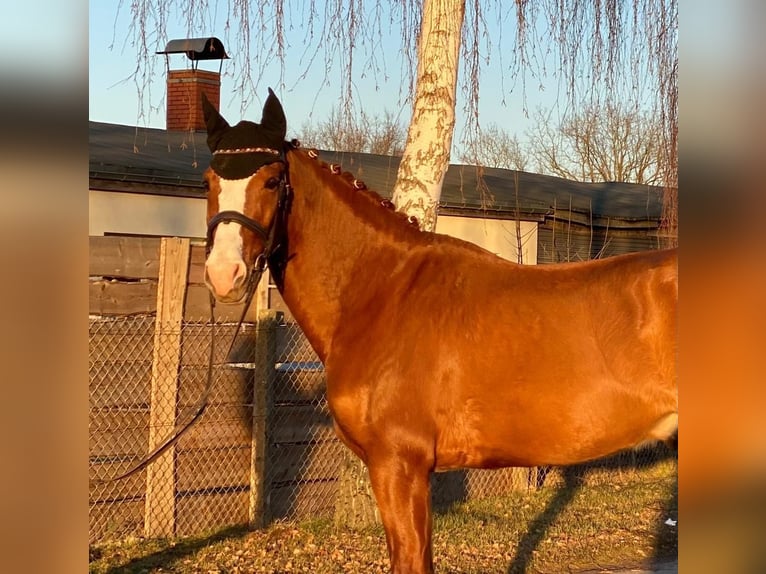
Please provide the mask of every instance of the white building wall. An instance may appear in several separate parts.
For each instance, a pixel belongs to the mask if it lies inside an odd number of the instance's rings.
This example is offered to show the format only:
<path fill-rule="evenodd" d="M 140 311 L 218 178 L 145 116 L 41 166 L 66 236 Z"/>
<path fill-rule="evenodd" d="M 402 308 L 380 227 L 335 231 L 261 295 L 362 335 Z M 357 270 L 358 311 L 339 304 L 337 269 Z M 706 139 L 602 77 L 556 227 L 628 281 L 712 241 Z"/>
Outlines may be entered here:
<path fill-rule="evenodd" d="M 201 238 L 206 237 L 206 201 L 203 199 L 116 192 L 109 192 L 89 190 L 89 235 L 103 235 L 108 233 Z"/>
<path fill-rule="evenodd" d="M 89 190 L 89 235 L 120 234 L 205 238 L 206 203 L 204 199 Z M 438 217 L 436 231 L 475 243 L 502 257 L 512 261 L 518 261 L 516 222 L 511 220 L 469 218 L 442 214 Z M 537 264 L 537 223 L 522 221 L 520 226 L 523 264 Z"/>
<path fill-rule="evenodd" d="M 516 221 L 508 220 L 473 218 L 443 215 L 438 215 L 436 231 L 472 242 L 510 261 L 518 262 L 518 238 L 520 234 L 521 240 L 522 263 L 527 264 L 537 264 L 537 222 L 520 221 L 520 232 L 517 236 Z"/>

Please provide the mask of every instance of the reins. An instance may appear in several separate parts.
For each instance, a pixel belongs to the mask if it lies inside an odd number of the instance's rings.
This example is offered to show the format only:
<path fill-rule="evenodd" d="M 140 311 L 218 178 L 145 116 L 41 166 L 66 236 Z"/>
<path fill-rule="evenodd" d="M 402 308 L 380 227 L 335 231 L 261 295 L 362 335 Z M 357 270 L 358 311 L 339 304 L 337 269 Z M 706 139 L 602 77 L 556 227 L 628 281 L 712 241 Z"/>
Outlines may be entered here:
<path fill-rule="evenodd" d="M 206 239 L 206 259 L 212 249 L 215 229 L 221 223 L 235 222 L 251 230 L 264 241 L 264 249 L 256 258 L 250 272 L 243 311 L 237 323 L 232 339 L 224 357 L 228 357 L 233 348 L 259 283 L 271 257 L 281 246 L 277 239 L 277 233 L 283 233 L 291 194 L 286 157 L 284 157 L 285 171 L 281 179 L 276 214 L 268 230 L 254 220 L 241 213 L 234 211 L 223 211 L 213 216 L 208 224 Z M 210 308 L 210 321 L 211 331 L 206 383 L 194 413 L 189 420 L 175 430 L 138 463 L 127 471 L 116 477 L 94 480 L 93 483 L 106 483 L 121 480 L 140 472 L 153 462 L 180 439 L 205 412 L 213 386 L 213 368 L 215 348 L 215 297 L 209 292 Z M 296 146 L 294 142 L 289 142 L 288 146 Z"/>

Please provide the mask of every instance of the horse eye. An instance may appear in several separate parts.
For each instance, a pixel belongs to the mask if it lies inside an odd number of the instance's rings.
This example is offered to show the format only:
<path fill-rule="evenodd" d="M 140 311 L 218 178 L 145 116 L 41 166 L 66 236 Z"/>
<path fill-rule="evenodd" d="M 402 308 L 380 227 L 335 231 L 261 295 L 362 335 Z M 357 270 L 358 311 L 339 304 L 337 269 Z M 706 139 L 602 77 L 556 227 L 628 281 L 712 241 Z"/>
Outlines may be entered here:
<path fill-rule="evenodd" d="M 274 189 L 278 186 L 279 182 L 279 179 L 275 177 L 271 177 L 265 182 L 264 187 L 270 189 Z"/>

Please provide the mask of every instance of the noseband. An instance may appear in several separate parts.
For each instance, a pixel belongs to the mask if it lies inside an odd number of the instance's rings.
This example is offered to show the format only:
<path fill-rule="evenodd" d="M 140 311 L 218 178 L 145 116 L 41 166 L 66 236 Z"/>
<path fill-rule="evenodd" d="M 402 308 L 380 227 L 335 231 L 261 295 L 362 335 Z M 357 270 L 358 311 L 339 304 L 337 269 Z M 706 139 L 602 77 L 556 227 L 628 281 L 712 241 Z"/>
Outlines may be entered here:
<path fill-rule="evenodd" d="M 234 222 L 249 229 L 261 238 L 264 244 L 268 241 L 270 232 L 256 221 L 239 212 L 230 210 L 220 212 L 213 216 L 208 224 L 206 240 L 206 256 L 209 256 L 213 246 L 215 230 L 220 223 L 225 223 Z"/>

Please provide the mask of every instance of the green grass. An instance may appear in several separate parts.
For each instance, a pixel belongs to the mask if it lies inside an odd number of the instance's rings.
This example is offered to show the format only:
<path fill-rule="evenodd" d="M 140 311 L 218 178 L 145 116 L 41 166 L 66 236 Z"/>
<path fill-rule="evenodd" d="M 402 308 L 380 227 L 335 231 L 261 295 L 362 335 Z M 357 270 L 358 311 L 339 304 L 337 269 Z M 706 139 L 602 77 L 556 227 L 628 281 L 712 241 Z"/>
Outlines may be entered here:
<path fill-rule="evenodd" d="M 674 557 L 677 553 L 677 531 L 663 523 L 669 517 L 677 518 L 675 479 L 669 476 L 627 485 L 599 484 L 579 488 L 558 486 L 507 497 L 467 503 L 436 519 L 435 528 L 434 554 L 441 571 L 466 573 L 503 572 L 566 572 L 612 566 L 635 566 L 656 559 Z"/>
<path fill-rule="evenodd" d="M 586 484 L 558 481 L 539 490 L 519 491 L 507 496 L 462 503 L 434 516 L 434 558 L 437 573 L 476 573 L 569 572 L 613 566 L 628 567 L 677 556 L 677 528 L 664 524 L 668 516 L 677 519 L 677 493 L 675 463 L 668 461 L 648 470 L 617 480 L 589 480 Z M 132 540 L 91 547 L 90 573 L 94 574 L 141 573 L 303 573 L 388 572 L 388 560 L 382 528 L 373 528 L 363 531 L 335 530 L 331 520 L 316 520 L 300 524 L 278 523 L 258 532 L 236 527 L 206 536 L 174 540 Z"/>

